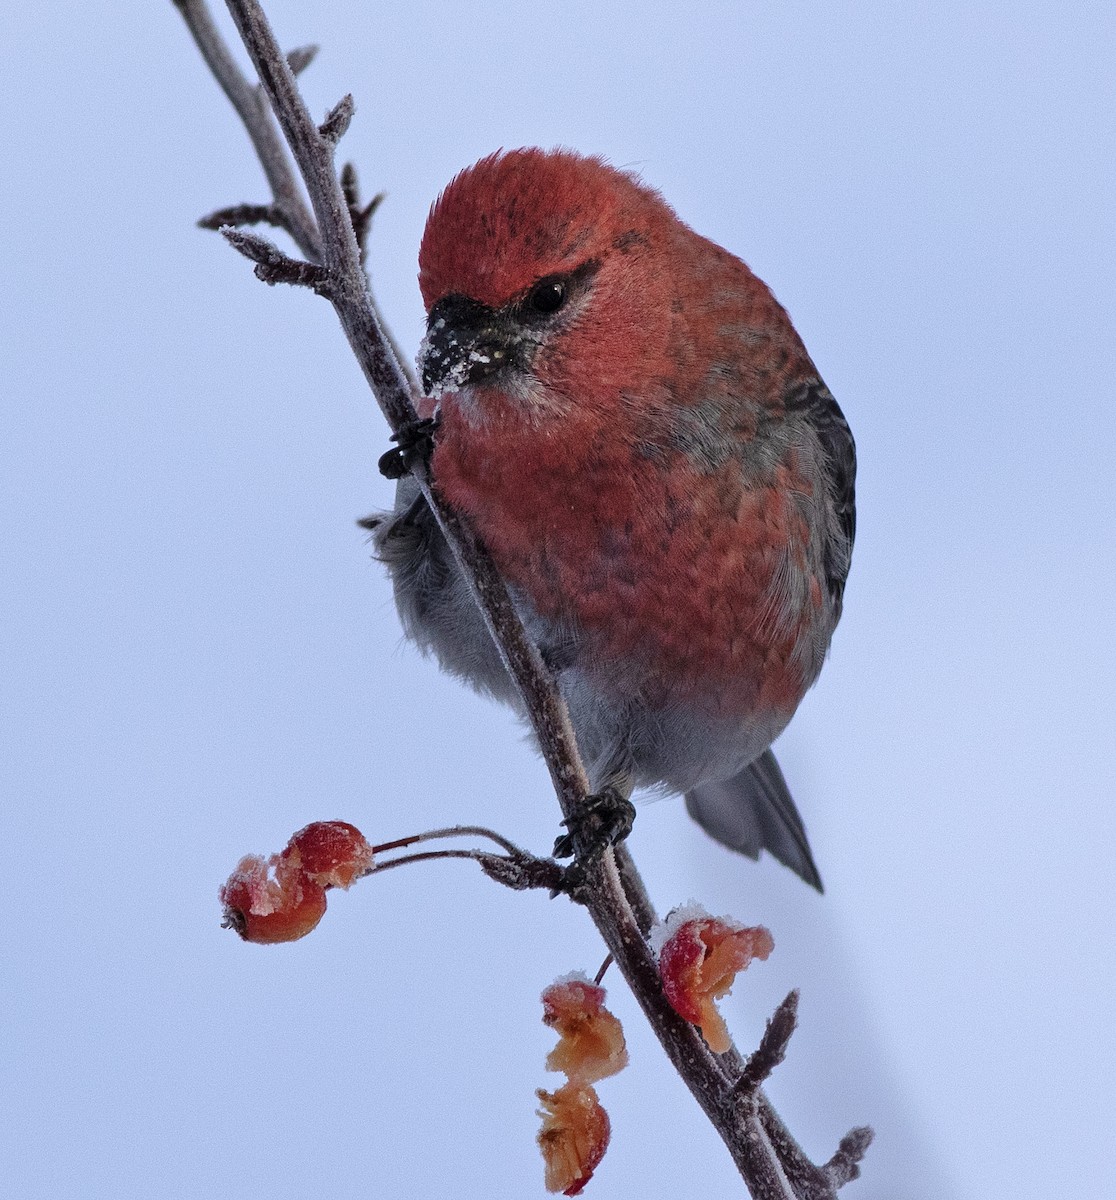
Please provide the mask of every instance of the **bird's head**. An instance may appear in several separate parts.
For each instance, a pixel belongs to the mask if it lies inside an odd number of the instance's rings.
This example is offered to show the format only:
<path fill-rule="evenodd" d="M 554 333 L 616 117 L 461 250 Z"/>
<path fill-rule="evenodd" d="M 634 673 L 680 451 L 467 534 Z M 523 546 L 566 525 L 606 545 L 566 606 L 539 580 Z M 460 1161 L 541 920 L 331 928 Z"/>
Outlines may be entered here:
<path fill-rule="evenodd" d="M 668 238 L 684 228 L 657 193 L 600 160 L 566 151 L 523 149 L 493 154 L 457 175 L 431 209 L 420 249 L 420 286 L 429 318 L 419 361 L 424 389 L 434 397 L 456 392 L 468 412 L 483 421 L 486 395 L 500 394 L 531 420 L 634 387 L 657 353 L 663 353 L 670 318 L 669 282 L 656 267 L 666 253 Z"/>

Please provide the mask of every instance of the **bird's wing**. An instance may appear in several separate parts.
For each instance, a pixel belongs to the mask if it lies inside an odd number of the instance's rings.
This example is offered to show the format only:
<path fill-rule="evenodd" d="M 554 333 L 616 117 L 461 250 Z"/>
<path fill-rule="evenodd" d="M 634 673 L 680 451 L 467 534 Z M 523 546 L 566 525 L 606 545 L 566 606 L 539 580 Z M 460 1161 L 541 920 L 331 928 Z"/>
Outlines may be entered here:
<path fill-rule="evenodd" d="M 854 439 L 844 415 L 829 389 L 820 379 L 814 379 L 791 393 L 786 402 L 788 412 L 797 412 L 805 419 L 818 441 L 831 502 L 830 527 L 826 532 L 824 551 L 824 567 L 828 588 L 839 610 L 850 563 L 856 524 L 855 497 L 856 453 Z"/>

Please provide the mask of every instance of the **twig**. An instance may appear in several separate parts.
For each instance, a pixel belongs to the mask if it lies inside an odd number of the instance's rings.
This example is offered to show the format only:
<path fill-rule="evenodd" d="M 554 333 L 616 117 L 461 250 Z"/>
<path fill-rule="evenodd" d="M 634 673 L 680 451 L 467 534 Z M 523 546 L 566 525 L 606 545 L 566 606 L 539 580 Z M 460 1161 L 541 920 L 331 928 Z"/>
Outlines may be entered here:
<path fill-rule="evenodd" d="M 349 212 L 362 264 L 366 264 L 367 240 L 371 227 L 371 219 L 386 195 L 382 192 L 378 193 L 365 205 L 361 204 L 358 180 L 354 164 L 346 162 L 340 171 L 340 182 Z"/>
<path fill-rule="evenodd" d="M 320 295 L 331 298 L 332 279 L 328 272 L 316 263 L 297 260 L 283 253 L 274 244 L 258 235 L 230 226 L 222 226 L 221 231 L 229 243 L 242 254 L 255 263 L 255 275 L 262 281 L 269 284 L 285 283 L 291 285 L 308 287 Z"/>
<path fill-rule="evenodd" d="M 836 1153 L 823 1168 L 835 1189 L 859 1177 L 860 1173 L 859 1165 L 873 1138 L 873 1131 L 867 1127 L 858 1127 L 849 1132 L 842 1140 Z"/>
<path fill-rule="evenodd" d="M 199 219 L 197 223 L 200 228 L 218 230 L 225 226 L 239 226 L 261 224 L 269 224 L 276 227 L 285 227 L 285 217 L 274 203 L 260 204 L 249 204 L 245 203 L 231 206 L 218 210 Z"/>
<path fill-rule="evenodd" d="M 323 122 L 319 127 L 319 133 L 323 140 L 333 146 L 337 144 L 347 131 L 355 111 L 355 107 L 352 95 L 348 94 L 330 110 Z"/>
<path fill-rule="evenodd" d="M 432 830 L 371 847 L 376 859 L 363 875 L 377 874 L 396 867 L 422 861 L 456 858 L 475 860 L 487 876 L 497 882 L 514 890 L 545 889 L 553 894 L 563 890 L 565 869 L 552 859 L 537 857 L 487 827 L 460 825 Z M 381 857 L 386 853 L 435 840 L 464 837 L 469 836 L 485 837 L 498 845 L 505 853 L 500 854 L 474 848 L 426 851 L 404 854 L 388 859 Z"/>
<path fill-rule="evenodd" d="M 376 845 L 372 847 L 373 854 L 377 856 L 393 850 L 405 848 L 428 841 L 464 837 L 484 837 L 498 845 L 509 855 L 524 855 L 528 853 L 500 834 L 486 827 L 471 825 L 457 825 L 449 827 L 439 828 Z"/>
<path fill-rule="evenodd" d="M 266 97 L 246 80 L 216 29 L 204 0 L 172 0 L 182 15 L 206 63 L 238 114 L 252 142 L 274 197 L 274 208 L 282 217 L 281 224 L 289 232 L 303 254 L 311 261 L 318 261 L 321 254 L 318 230 L 304 200 L 283 144 L 277 133 Z M 292 74 L 305 68 L 316 54 L 316 47 L 307 47 L 292 51 L 289 62 Z"/>
<path fill-rule="evenodd" d="M 539 889 L 554 892 L 561 889 L 563 869 L 556 861 L 527 854 L 521 856 L 501 855 L 475 849 L 447 849 L 403 855 L 377 864 L 369 874 L 378 874 L 394 868 L 419 862 L 450 859 L 467 859 L 477 862 L 485 874 L 496 882 L 513 890 Z"/>
<path fill-rule="evenodd" d="M 298 76 L 309 66 L 316 56 L 319 50 L 317 45 L 313 44 L 296 48 L 288 52 L 286 56 L 288 64 L 293 74 Z"/>
<path fill-rule="evenodd" d="M 310 117 L 295 84 L 295 71 L 306 64 L 297 54 L 282 55 L 257 0 L 226 0 L 307 189 L 314 217 L 307 213 L 259 90 L 248 86 L 217 34 L 202 0 L 175 0 L 213 72 L 246 125 L 272 188 L 277 208 L 308 262 L 274 260 L 275 248 L 258 236 L 241 233 L 236 247 L 285 282 L 304 283 L 329 296 L 367 381 L 394 432 L 416 419 L 413 382 L 379 317 L 363 271 L 362 251 L 374 200 L 361 219 L 354 174 L 339 182 L 333 163 L 334 148 L 353 110 L 344 100 L 319 128 Z M 717 1058 L 692 1026 L 676 1014 L 663 996 L 657 964 L 645 938 L 657 917 L 627 848 L 621 845 L 588 867 L 573 894 L 589 911 L 610 952 L 672 1062 L 720 1134 L 753 1195 L 768 1200 L 792 1200 L 814 1194 L 795 1188 L 784 1171 L 789 1152 L 773 1145 L 776 1135 L 788 1135 L 761 1093 L 743 1115 L 728 1064 L 742 1068 L 738 1055 Z M 468 581 L 507 667 L 518 686 L 565 818 L 570 818 L 589 790 L 566 709 L 536 648 L 525 635 L 504 584 L 483 547 L 463 521 L 442 502 L 421 459 L 412 471 Z M 848 1136 L 829 1167 L 812 1170 L 830 1186 L 830 1197 L 860 1144 Z M 292 278 L 310 265 L 321 267 L 323 274 Z"/>
<path fill-rule="evenodd" d="M 601 983 L 609 967 L 613 961 L 612 954 L 607 954 L 594 979 L 594 983 L 599 986 Z"/>
<path fill-rule="evenodd" d="M 758 1048 L 746 1061 L 733 1089 L 737 1097 L 754 1105 L 756 1095 L 760 1086 L 784 1059 L 787 1046 L 796 1026 L 799 992 L 793 989 L 779 1006 L 768 1022 Z"/>

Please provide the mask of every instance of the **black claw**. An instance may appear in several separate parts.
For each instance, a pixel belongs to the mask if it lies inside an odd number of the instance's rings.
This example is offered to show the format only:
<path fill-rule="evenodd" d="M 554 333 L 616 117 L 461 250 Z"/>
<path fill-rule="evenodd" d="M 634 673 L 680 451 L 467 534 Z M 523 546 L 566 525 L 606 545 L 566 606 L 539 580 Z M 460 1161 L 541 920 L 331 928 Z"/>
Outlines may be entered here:
<path fill-rule="evenodd" d="M 597 793 L 587 796 L 574 814 L 563 823 L 570 831 L 556 839 L 553 853 L 556 858 L 575 857 L 575 866 L 582 865 L 598 857 L 606 848 L 617 844 L 629 835 L 634 824 L 635 808 L 630 799 L 615 788 L 608 787 Z"/>
<path fill-rule="evenodd" d="M 558 858 L 568 858 L 574 856 L 574 849 L 573 838 L 571 834 L 565 834 L 558 837 L 555 841 L 552 853 L 553 857 Z"/>
<path fill-rule="evenodd" d="M 404 452 L 398 448 L 392 448 L 379 457 L 378 464 L 378 470 L 386 478 L 393 481 L 397 480 L 409 473 L 409 468 L 404 459 Z"/>
<path fill-rule="evenodd" d="M 434 448 L 434 436 L 438 422 L 436 417 L 419 419 L 402 427 L 390 439 L 398 444 L 383 454 L 378 461 L 378 468 L 381 474 L 391 480 L 397 480 L 410 473 L 413 464 L 420 459 L 429 460 Z"/>

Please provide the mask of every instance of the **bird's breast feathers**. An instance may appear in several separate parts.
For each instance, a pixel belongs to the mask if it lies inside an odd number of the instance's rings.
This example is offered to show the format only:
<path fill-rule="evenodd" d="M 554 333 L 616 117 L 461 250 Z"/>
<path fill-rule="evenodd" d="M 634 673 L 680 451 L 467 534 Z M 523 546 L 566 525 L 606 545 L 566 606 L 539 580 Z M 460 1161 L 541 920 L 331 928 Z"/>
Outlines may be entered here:
<path fill-rule="evenodd" d="M 536 613 L 579 643 L 582 657 L 627 690 L 636 685 L 645 693 L 667 679 L 673 696 L 690 691 L 721 707 L 766 705 L 791 712 L 821 666 L 811 649 L 828 617 L 805 506 L 811 503 L 815 485 L 791 464 L 780 463 L 756 480 L 744 454 L 714 453 L 712 440 L 682 433 L 671 446 L 626 438 L 618 425 L 597 427 L 566 417 L 559 434 L 519 422 L 486 422 L 483 431 L 461 414 L 452 396 L 445 399 L 433 474 L 447 499 L 470 517 L 506 580 L 529 601 Z"/>

